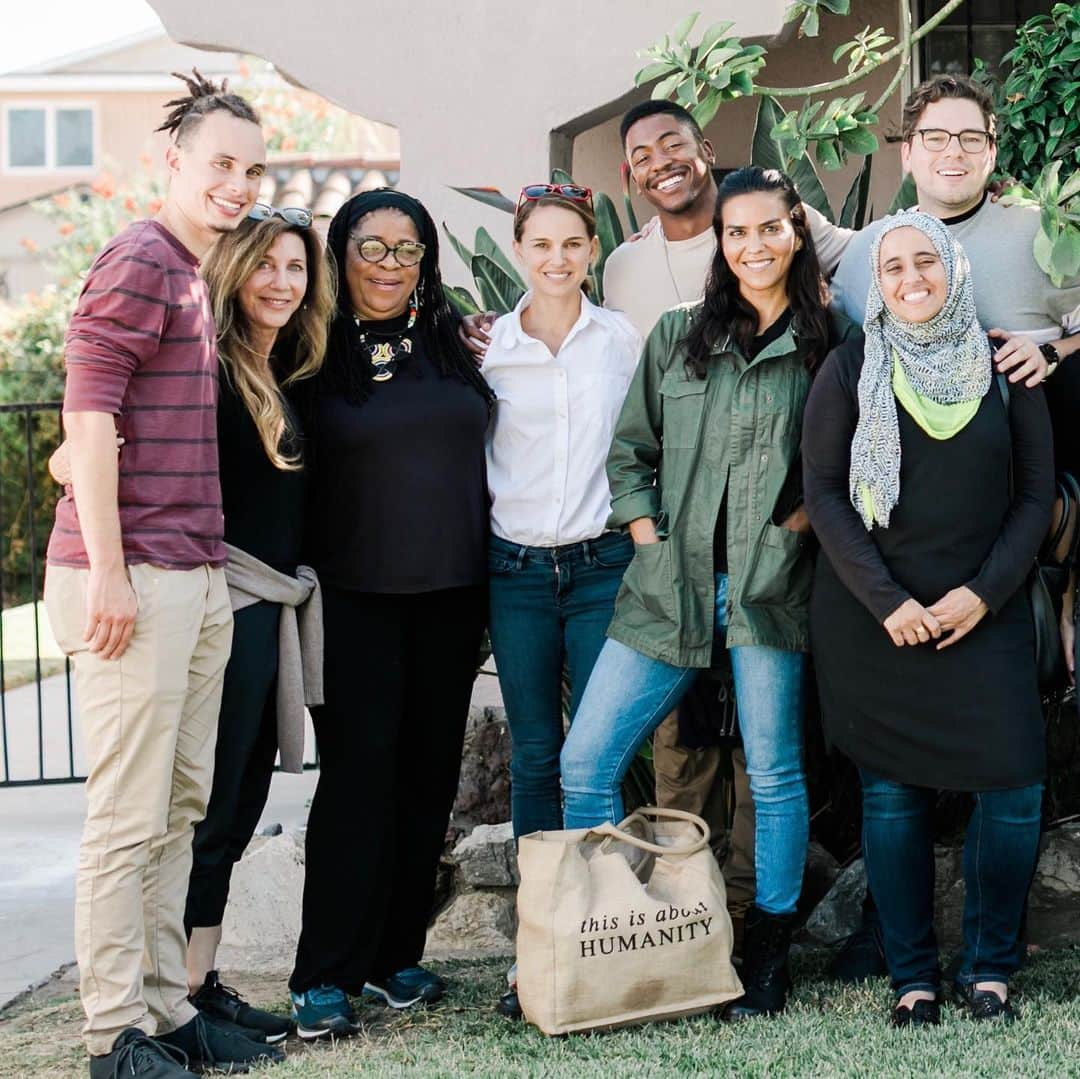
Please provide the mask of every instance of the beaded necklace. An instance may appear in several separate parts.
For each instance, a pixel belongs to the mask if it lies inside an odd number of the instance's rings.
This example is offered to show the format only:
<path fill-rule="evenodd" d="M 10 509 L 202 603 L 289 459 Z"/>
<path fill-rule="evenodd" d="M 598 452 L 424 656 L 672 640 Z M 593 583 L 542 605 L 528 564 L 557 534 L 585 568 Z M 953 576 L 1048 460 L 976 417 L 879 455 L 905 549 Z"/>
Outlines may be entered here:
<path fill-rule="evenodd" d="M 374 336 L 377 331 L 369 330 L 361 331 L 359 338 L 360 345 L 368 352 L 370 362 L 374 369 L 372 377 L 373 382 L 385 382 L 392 379 L 399 366 L 399 357 L 411 354 L 413 347 L 412 339 L 406 335 L 415 325 L 417 318 L 417 305 L 415 299 L 410 304 L 408 321 L 403 330 L 393 332 L 384 336 L 391 337 L 401 334 L 397 341 L 388 340 L 368 341 L 369 336 Z M 359 328 L 362 323 L 361 317 L 354 313 L 354 324 Z"/>

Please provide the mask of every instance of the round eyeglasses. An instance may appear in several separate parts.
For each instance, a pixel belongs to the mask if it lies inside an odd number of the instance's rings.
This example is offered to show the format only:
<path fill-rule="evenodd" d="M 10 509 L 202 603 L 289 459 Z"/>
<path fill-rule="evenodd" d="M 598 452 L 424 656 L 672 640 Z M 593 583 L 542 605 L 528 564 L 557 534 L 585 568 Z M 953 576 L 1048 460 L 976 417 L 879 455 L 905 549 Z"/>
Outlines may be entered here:
<path fill-rule="evenodd" d="M 306 228 L 312 226 L 313 216 L 310 210 L 300 207 L 292 207 L 276 208 L 266 203 L 256 202 L 248 213 L 248 218 L 257 221 L 262 221 L 277 217 L 294 226 Z"/>
<path fill-rule="evenodd" d="M 399 266 L 406 268 L 414 267 L 421 261 L 426 249 L 425 245 L 417 241 L 403 241 L 393 246 L 389 246 L 379 238 L 370 236 L 351 236 L 359 255 L 364 261 L 375 264 L 383 261 L 392 253 Z"/>

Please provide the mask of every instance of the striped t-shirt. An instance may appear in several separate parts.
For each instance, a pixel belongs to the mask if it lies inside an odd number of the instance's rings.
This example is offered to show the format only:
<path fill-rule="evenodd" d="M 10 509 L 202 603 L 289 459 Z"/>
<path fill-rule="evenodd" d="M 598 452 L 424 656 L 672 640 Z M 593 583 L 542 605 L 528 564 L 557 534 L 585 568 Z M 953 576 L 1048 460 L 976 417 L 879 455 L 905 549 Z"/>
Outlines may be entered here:
<path fill-rule="evenodd" d="M 66 336 L 64 412 L 94 411 L 114 414 L 124 444 L 120 450 L 118 502 L 125 561 L 179 569 L 225 564 L 216 428 L 217 360 L 215 329 L 206 285 L 198 272 L 198 260 L 161 224 L 150 220 L 133 223 L 104 247 L 91 268 Z M 47 555 L 49 563 L 84 567 L 89 564 L 70 485 L 59 502 Z"/>

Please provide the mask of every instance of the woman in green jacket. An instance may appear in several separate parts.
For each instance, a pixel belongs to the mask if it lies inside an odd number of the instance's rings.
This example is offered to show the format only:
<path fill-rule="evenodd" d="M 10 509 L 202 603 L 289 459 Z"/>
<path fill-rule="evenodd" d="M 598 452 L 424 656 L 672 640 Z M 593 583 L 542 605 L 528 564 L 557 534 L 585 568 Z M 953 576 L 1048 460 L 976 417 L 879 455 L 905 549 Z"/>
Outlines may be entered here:
<path fill-rule="evenodd" d="M 682 697 L 699 668 L 709 667 L 714 643 L 729 648 L 751 789 L 756 807 L 757 895 L 746 921 L 743 976 L 746 993 L 724 1013 L 731 1020 L 782 1010 L 788 992 L 787 955 L 808 841 L 808 798 L 802 760 L 802 702 L 812 561 L 801 497 L 799 450 L 803 409 L 815 367 L 852 328 L 835 326 L 826 310 L 826 293 L 799 195 L 789 178 L 775 170 L 742 168 L 720 185 L 714 222 L 718 247 L 703 302 L 667 311 L 652 332 L 623 407 L 608 460 L 613 526 L 628 527 L 636 547 L 618 596 L 615 614 L 561 756 L 567 828 L 589 827 L 624 814 L 619 786 L 639 747 Z"/>

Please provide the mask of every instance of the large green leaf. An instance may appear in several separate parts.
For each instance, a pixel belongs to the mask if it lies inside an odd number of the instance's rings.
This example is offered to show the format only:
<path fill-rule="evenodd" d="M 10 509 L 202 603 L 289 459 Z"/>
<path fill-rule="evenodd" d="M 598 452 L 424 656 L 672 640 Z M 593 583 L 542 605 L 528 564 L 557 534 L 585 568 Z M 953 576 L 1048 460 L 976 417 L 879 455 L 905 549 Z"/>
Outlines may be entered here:
<path fill-rule="evenodd" d="M 550 182 L 553 184 L 576 184 L 576 182 L 568 171 L 558 168 L 553 168 L 551 174 Z"/>
<path fill-rule="evenodd" d="M 603 303 L 602 285 L 604 267 L 609 256 L 623 241 L 624 237 L 622 227 L 612 200 L 605 194 L 599 193 L 594 196 L 594 202 L 600 250 L 597 259 L 594 273 L 595 281 L 598 287 L 594 288 L 593 299 L 598 304 Z"/>
<path fill-rule="evenodd" d="M 904 178 L 888 209 L 887 214 L 893 214 L 916 205 L 918 201 L 913 175 L 907 173 Z"/>
<path fill-rule="evenodd" d="M 477 230 L 475 240 L 475 249 L 476 253 L 485 255 L 493 259 L 524 292 L 526 287 L 513 263 L 484 228 L 480 226 Z"/>
<path fill-rule="evenodd" d="M 471 262 L 474 254 L 451 232 L 445 222 L 442 223 L 443 230 L 452 247 L 468 268 L 471 267 Z"/>
<path fill-rule="evenodd" d="M 518 302 L 524 290 L 519 287 L 493 259 L 486 255 L 478 253 L 473 255 L 471 269 L 475 281 L 486 309 L 492 310 L 501 315 L 510 312 Z"/>
<path fill-rule="evenodd" d="M 860 229 L 867 223 L 867 206 L 872 163 L 872 155 L 867 155 L 846 197 L 837 223 L 844 228 Z"/>
<path fill-rule="evenodd" d="M 490 187 L 450 187 L 455 191 L 484 204 L 514 214 L 517 205 L 496 188 Z"/>
<path fill-rule="evenodd" d="M 476 300 L 468 290 L 462 287 L 450 286 L 444 284 L 443 289 L 449 303 L 463 316 L 480 313 L 480 308 Z"/>
<path fill-rule="evenodd" d="M 775 168 L 787 173 L 795 183 L 803 200 L 823 214 L 830 222 L 834 221 L 833 212 L 814 166 L 805 153 L 787 163 L 779 142 L 773 136 L 773 130 L 784 119 L 784 111 L 773 97 L 761 96 L 752 141 L 751 162 L 763 168 Z"/>

